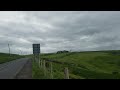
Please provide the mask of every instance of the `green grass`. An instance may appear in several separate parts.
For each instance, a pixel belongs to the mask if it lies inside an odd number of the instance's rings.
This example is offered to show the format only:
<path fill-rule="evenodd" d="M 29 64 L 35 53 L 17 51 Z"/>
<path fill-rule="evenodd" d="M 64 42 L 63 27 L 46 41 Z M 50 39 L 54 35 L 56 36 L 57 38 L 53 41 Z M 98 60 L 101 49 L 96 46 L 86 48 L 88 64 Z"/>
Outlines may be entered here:
<path fill-rule="evenodd" d="M 75 65 L 67 65 L 53 64 L 53 75 L 55 79 L 64 79 L 64 75 L 63 70 L 64 72 L 64 67 L 68 67 L 69 68 L 70 78 L 73 79 L 120 79 L 120 52 L 118 49 L 117 51 L 111 50 L 112 51 L 107 51 L 91 52 L 77 52 L 69 53 L 53 54 L 45 54 L 47 55 L 43 54 L 42 53 L 41 58 L 46 58 L 62 62 L 72 63 Z M 113 74 L 113 72 L 117 72 L 117 74 Z"/>
<path fill-rule="evenodd" d="M 49 73 L 50 72 L 46 71 L 46 76 L 45 76 L 43 68 L 39 67 L 38 63 L 34 61 L 32 61 L 32 78 L 35 79 L 50 79 Z"/>
<path fill-rule="evenodd" d="M 25 56 L 22 56 L 14 54 L 8 55 L 10 54 L 4 53 L 0 53 L 0 64 L 3 63 L 11 61 L 17 59 L 24 57 Z"/>

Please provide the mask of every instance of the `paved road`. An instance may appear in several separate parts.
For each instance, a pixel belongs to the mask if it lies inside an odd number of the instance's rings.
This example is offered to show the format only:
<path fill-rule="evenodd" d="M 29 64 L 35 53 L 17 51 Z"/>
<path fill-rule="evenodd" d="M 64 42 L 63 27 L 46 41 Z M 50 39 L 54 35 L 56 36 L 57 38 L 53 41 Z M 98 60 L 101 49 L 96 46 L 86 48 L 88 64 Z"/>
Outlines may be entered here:
<path fill-rule="evenodd" d="M 29 58 L 23 58 L 16 60 L 12 61 L 2 64 L 0 64 L 0 79 L 11 79 L 15 78 L 15 77 L 20 71 L 29 60 Z"/>
<path fill-rule="evenodd" d="M 29 60 L 24 66 L 18 74 L 16 75 L 15 79 L 32 79 L 32 60 Z"/>

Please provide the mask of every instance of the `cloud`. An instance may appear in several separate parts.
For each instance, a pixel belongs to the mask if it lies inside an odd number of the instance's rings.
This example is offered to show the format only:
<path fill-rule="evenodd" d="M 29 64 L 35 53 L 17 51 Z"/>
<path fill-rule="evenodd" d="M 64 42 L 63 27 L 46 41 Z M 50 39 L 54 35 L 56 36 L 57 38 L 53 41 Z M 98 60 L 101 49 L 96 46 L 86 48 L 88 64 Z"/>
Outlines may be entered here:
<path fill-rule="evenodd" d="M 119 45 L 120 43 L 120 30 L 119 32 L 120 26 L 120 12 L 118 11 L 5 11 L 1 11 L 0 14 L 0 52 L 8 52 L 8 48 L 7 46 L 8 42 L 11 46 L 11 48 L 13 53 L 20 53 L 20 49 L 23 53 L 23 54 L 28 53 L 32 53 L 32 44 L 35 43 L 40 43 L 41 45 L 41 51 L 42 53 L 47 52 L 45 53 L 52 52 L 56 52 L 59 50 L 66 50 L 79 51 L 100 50 L 107 50 L 116 49 L 116 50 L 120 49 Z"/>

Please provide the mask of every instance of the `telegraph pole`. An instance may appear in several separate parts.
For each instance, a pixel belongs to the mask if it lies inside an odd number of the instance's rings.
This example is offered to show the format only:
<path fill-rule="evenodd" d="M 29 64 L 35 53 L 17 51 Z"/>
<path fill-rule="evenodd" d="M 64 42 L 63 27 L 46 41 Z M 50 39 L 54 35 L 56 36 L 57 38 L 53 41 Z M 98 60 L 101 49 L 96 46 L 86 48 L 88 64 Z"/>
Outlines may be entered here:
<path fill-rule="evenodd" d="M 10 47 L 9 43 L 8 44 L 9 54 L 10 56 Z"/>

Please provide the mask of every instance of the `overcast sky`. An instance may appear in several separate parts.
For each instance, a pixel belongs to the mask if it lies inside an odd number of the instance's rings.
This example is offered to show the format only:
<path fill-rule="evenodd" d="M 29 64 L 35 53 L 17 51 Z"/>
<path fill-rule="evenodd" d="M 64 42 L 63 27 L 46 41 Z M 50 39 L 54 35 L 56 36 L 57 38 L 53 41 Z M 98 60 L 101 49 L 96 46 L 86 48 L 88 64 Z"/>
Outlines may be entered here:
<path fill-rule="evenodd" d="M 41 45 L 41 52 L 44 53 L 56 52 L 59 50 L 69 50 L 76 51 L 105 50 L 111 50 L 115 49 L 116 50 L 120 49 L 120 11 L 0 11 L 0 52 L 8 52 L 8 43 L 10 44 L 12 53 L 21 54 L 20 50 L 24 54 L 28 54 L 32 53 L 32 44 L 35 43 L 40 43 Z"/>

